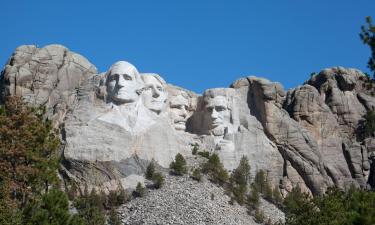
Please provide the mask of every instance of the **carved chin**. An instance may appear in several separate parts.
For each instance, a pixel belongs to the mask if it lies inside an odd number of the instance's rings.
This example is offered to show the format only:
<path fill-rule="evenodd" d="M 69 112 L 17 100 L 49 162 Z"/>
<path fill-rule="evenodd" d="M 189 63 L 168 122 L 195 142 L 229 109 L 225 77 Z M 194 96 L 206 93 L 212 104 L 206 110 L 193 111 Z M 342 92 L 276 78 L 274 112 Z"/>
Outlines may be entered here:
<path fill-rule="evenodd" d="M 175 130 L 184 131 L 185 131 L 186 127 L 185 123 L 178 122 L 174 124 L 174 126 Z"/>
<path fill-rule="evenodd" d="M 215 136 L 223 136 L 224 134 L 224 126 L 218 126 L 210 130 L 211 134 L 213 134 Z"/>

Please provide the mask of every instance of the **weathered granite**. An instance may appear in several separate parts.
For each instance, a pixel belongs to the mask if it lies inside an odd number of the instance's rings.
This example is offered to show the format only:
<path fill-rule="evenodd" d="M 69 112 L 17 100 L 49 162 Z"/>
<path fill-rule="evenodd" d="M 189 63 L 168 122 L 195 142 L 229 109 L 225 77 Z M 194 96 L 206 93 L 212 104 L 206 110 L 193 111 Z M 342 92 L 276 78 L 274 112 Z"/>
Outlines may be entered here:
<path fill-rule="evenodd" d="M 281 84 L 253 76 L 242 78 L 236 81 L 228 88 L 207 89 L 201 96 L 187 90 L 169 84 L 156 73 L 140 73 L 136 67 L 125 61 L 116 62 L 106 72 L 98 74 L 94 66 L 83 57 L 59 45 L 50 45 L 43 48 L 32 46 L 21 46 L 15 51 L 2 72 L 0 89 L 2 102 L 9 95 L 18 95 L 34 105 L 46 106 L 48 116 L 61 131 L 63 161 L 62 172 L 65 178 L 109 190 L 120 185 L 130 187 L 139 181 L 148 163 L 153 159 L 161 167 L 167 167 L 178 152 L 188 157 L 191 153 L 191 143 L 198 143 L 201 149 L 218 153 L 227 169 L 232 170 L 237 166 L 242 156 L 247 156 L 250 162 L 252 176 L 260 169 L 265 170 L 269 181 L 281 187 L 284 195 L 297 185 L 307 192 L 320 195 L 330 184 L 345 188 L 352 184 L 362 187 L 374 188 L 375 182 L 375 146 L 373 138 L 362 139 L 358 128 L 366 112 L 375 108 L 374 90 L 372 81 L 358 70 L 339 67 L 329 68 L 313 76 L 306 83 L 286 92 Z"/>

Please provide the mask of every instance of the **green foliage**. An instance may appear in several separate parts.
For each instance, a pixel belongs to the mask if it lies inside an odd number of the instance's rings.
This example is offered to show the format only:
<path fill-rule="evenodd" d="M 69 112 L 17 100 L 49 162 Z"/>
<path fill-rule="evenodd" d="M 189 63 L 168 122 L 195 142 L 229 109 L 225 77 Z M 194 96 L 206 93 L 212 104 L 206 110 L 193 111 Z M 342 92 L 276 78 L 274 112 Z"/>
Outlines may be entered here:
<path fill-rule="evenodd" d="M 204 150 L 205 151 L 198 151 L 197 154 L 205 158 L 209 159 L 210 157 L 210 153 L 209 152 Z"/>
<path fill-rule="evenodd" d="M 84 195 L 77 199 L 74 203 L 74 205 L 78 211 L 78 215 L 83 219 L 86 224 L 91 225 L 104 225 L 106 220 L 105 218 L 105 214 L 104 207 L 105 200 L 104 196 L 97 194 L 94 189 L 93 189 L 89 195 Z"/>
<path fill-rule="evenodd" d="M 107 209 L 111 209 L 112 208 L 117 207 L 125 203 L 130 200 L 130 196 L 128 192 L 122 188 L 120 188 L 115 191 L 110 191 L 107 197 L 106 198 L 105 205 Z"/>
<path fill-rule="evenodd" d="M 328 224 L 335 225 L 339 225 L 343 224 L 348 225 L 358 225 L 356 224 L 366 225 L 375 224 L 375 193 L 361 190 L 352 189 L 346 192 L 342 191 L 337 188 L 329 188 L 323 196 L 312 199 L 307 194 L 301 193 L 300 189 L 296 188 L 285 198 L 284 203 L 285 204 L 286 220 L 285 224 L 288 225 L 300 224 L 305 225 L 323 225 Z"/>
<path fill-rule="evenodd" d="M 369 46 L 371 50 L 371 56 L 369 59 L 368 64 L 368 68 L 372 71 L 374 72 L 374 77 L 375 75 L 375 27 L 372 23 L 372 20 L 370 16 L 366 17 L 366 26 L 361 26 L 361 30 L 360 37 L 362 39 L 363 43 Z"/>
<path fill-rule="evenodd" d="M 193 171 L 192 175 L 191 176 L 193 179 L 199 182 L 201 181 L 202 177 L 201 170 L 199 168 L 195 168 Z"/>
<path fill-rule="evenodd" d="M 363 126 L 364 136 L 367 137 L 372 137 L 374 136 L 375 128 L 375 111 L 373 110 L 369 110 L 364 116 Z"/>
<path fill-rule="evenodd" d="M 143 197 L 145 193 L 145 187 L 141 184 L 143 183 L 138 182 L 135 190 L 134 193 L 136 197 Z"/>
<path fill-rule="evenodd" d="M 59 139 L 51 132 L 52 128 L 51 123 L 43 121 L 43 108 L 36 109 L 26 106 L 19 97 L 8 97 L 0 115 L 0 180 L 10 185 L 11 199 L 24 206 L 32 195 L 39 195 L 44 191 L 48 191 L 48 187 L 52 184 L 57 183 L 57 178 L 56 173 L 58 166 L 58 161 L 57 150 L 59 146 Z"/>
<path fill-rule="evenodd" d="M 256 174 L 254 180 L 254 185 L 260 193 L 265 193 L 267 186 L 267 182 L 265 172 L 262 170 L 258 170 Z"/>
<path fill-rule="evenodd" d="M 108 225 L 121 225 L 121 221 L 115 209 L 116 208 L 112 208 L 109 213 L 108 221 Z"/>
<path fill-rule="evenodd" d="M 251 189 L 250 193 L 247 198 L 247 204 L 249 211 L 254 211 L 252 210 L 258 209 L 260 202 L 260 196 L 259 192 L 257 188 L 253 186 Z"/>
<path fill-rule="evenodd" d="M 275 186 L 272 192 L 273 194 L 273 202 L 276 206 L 281 207 L 282 205 L 283 199 L 279 189 L 278 186 L 275 185 Z"/>
<path fill-rule="evenodd" d="M 274 202 L 273 197 L 273 191 L 271 186 L 267 180 L 266 182 L 263 195 L 265 199 L 269 201 L 270 202 Z"/>
<path fill-rule="evenodd" d="M 314 224 L 315 217 L 317 213 L 317 209 L 313 203 L 312 203 L 310 198 L 307 194 L 302 192 L 300 188 L 298 186 L 292 189 L 292 190 L 287 196 L 284 200 L 286 220 L 286 224 L 291 225 L 310 224 Z"/>
<path fill-rule="evenodd" d="M 10 198 L 10 193 L 8 185 L 2 182 L 1 184 L 0 182 L 0 224 L 5 225 L 21 225 L 22 223 L 22 217 L 21 213 L 22 213 L 17 207 L 17 206 L 14 201 L 13 202 Z"/>
<path fill-rule="evenodd" d="M 56 189 L 52 189 L 47 193 L 43 195 L 40 201 L 37 200 L 30 204 L 28 206 L 24 211 L 24 224 L 31 225 L 73 225 L 83 224 L 83 220 L 81 220 L 77 217 L 71 216 L 69 213 L 69 206 L 68 199 L 65 193 L 61 191 Z"/>
<path fill-rule="evenodd" d="M 254 215 L 255 222 L 259 223 L 263 223 L 265 218 L 263 211 L 262 211 L 258 209 L 256 209 Z"/>
<path fill-rule="evenodd" d="M 155 172 L 155 164 L 153 160 L 149 163 L 149 164 L 146 169 L 145 178 L 149 180 L 152 180 Z"/>
<path fill-rule="evenodd" d="M 223 165 L 220 160 L 219 156 L 215 153 L 210 156 L 208 161 L 203 165 L 203 172 L 208 174 L 210 178 L 211 181 L 215 183 L 223 184 L 227 181 L 229 177 L 228 173 L 223 166 Z"/>
<path fill-rule="evenodd" d="M 152 180 L 153 180 L 154 186 L 157 189 L 161 188 L 163 185 L 165 181 L 165 179 L 163 175 L 161 173 L 157 172 L 155 173 L 154 174 Z"/>
<path fill-rule="evenodd" d="M 230 180 L 230 184 L 231 190 L 237 202 L 241 205 L 245 202 L 245 196 L 247 192 L 248 186 L 248 184 L 250 180 L 250 167 L 249 162 L 246 156 L 243 156 L 240 161 L 239 166 L 235 169 L 231 175 Z"/>
<path fill-rule="evenodd" d="M 187 168 L 186 161 L 183 156 L 179 153 L 175 156 L 175 161 L 171 162 L 170 166 L 170 170 L 171 168 L 173 174 L 177 175 L 181 175 L 180 176 L 187 173 Z"/>
<path fill-rule="evenodd" d="M 195 155 L 198 153 L 199 149 L 199 147 L 198 143 L 196 143 L 192 145 L 193 149 L 192 147 L 192 154 Z"/>

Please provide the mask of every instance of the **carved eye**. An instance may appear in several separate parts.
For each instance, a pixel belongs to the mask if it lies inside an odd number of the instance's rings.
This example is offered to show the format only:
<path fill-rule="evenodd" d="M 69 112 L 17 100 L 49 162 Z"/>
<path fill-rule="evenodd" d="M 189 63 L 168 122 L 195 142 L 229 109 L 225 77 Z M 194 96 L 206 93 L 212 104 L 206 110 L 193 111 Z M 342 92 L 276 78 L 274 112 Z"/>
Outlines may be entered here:
<path fill-rule="evenodd" d="M 163 88 L 159 86 L 158 88 L 157 86 L 158 91 L 163 92 L 165 90 Z"/>
<path fill-rule="evenodd" d="M 109 82 L 116 80 L 117 80 L 119 75 L 117 74 L 112 74 L 114 75 L 110 75 L 108 79 L 109 79 Z"/>
<path fill-rule="evenodd" d="M 123 74 L 123 78 L 126 80 L 132 80 L 133 79 L 130 75 L 126 74 Z"/>
<path fill-rule="evenodd" d="M 226 110 L 226 108 L 222 106 L 219 106 L 215 107 L 215 110 L 219 112 L 222 111 Z"/>
<path fill-rule="evenodd" d="M 213 107 L 207 107 L 207 111 L 210 112 L 214 111 L 213 110 Z"/>

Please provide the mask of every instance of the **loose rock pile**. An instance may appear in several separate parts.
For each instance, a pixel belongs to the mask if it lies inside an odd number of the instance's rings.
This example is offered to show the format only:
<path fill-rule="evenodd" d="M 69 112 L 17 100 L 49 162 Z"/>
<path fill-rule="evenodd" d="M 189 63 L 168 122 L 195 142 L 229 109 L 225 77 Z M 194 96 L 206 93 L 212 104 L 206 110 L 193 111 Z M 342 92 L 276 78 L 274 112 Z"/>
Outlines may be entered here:
<path fill-rule="evenodd" d="M 138 198 L 119 208 L 119 214 L 121 219 L 124 224 L 192 224 L 196 225 L 211 224 L 231 224 L 235 225 L 256 224 L 251 216 L 247 212 L 246 208 L 235 203 L 232 205 L 229 203 L 230 197 L 224 194 L 224 189 L 215 185 L 205 179 L 201 182 L 197 182 L 186 176 L 181 177 L 171 176 L 166 176 L 164 187 L 157 190 L 148 190 L 146 194 L 143 198 Z M 278 210 L 267 205 L 268 210 L 265 215 L 267 219 L 270 216 L 278 216 L 281 218 L 270 218 L 274 221 L 277 221 L 284 216 L 276 211 Z"/>

